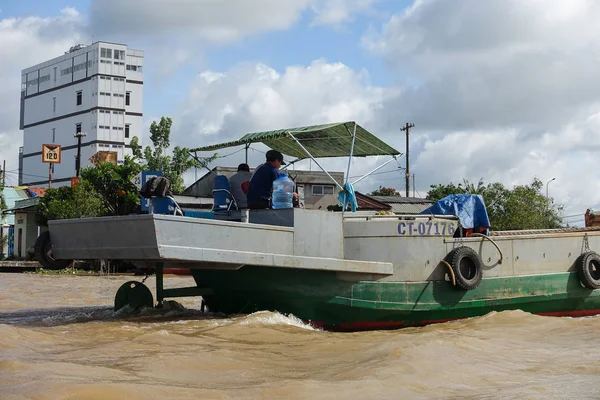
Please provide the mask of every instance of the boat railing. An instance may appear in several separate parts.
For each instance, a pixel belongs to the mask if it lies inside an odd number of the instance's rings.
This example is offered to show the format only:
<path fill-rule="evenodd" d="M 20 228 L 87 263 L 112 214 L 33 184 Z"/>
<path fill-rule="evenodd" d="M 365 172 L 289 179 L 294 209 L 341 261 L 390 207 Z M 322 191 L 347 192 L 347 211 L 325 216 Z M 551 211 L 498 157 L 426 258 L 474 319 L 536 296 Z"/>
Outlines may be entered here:
<path fill-rule="evenodd" d="M 458 217 L 451 215 L 444 215 L 422 214 L 383 214 L 367 215 L 347 214 L 342 218 L 345 220 L 400 220 L 433 219 L 458 220 Z"/>

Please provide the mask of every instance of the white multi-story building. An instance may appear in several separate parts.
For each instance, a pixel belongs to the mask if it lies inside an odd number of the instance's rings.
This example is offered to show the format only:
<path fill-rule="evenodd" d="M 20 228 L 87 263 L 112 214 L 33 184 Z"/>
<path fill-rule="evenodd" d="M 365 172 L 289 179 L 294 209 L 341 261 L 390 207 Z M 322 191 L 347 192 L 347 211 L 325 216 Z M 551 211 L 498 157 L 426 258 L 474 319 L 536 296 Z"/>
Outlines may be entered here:
<path fill-rule="evenodd" d="M 77 132 L 84 132 L 81 148 L 81 168 L 91 165 L 90 158 L 99 151 L 117 152 L 117 162 L 122 163 L 126 154 L 131 154 L 130 141 L 136 135 L 141 142 L 142 128 L 143 61 L 143 51 L 128 49 L 126 45 L 103 42 L 96 42 L 89 46 L 77 45 L 61 56 L 23 70 L 22 75 L 20 127 L 23 131 L 23 146 L 19 152 L 19 183 L 25 185 L 47 185 L 49 176 L 49 165 L 42 163 L 42 144 L 59 144 L 62 148 L 61 164 L 55 164 L 52 176 L 52 186 L 69 184 L 72 177 L 76 176 Z"/>

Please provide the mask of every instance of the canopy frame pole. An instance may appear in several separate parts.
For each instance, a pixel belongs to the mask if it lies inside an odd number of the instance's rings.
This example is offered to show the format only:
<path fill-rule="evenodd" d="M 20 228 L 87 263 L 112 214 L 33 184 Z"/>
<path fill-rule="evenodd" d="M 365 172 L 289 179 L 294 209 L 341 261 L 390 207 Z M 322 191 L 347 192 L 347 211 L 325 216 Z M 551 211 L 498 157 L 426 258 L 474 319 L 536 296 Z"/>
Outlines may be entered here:
<path fill-rule="evenodd" d="M 393 156 L 393 158 L 364 175 L 353 182 L 352 181 L 352 185 L 354 185 L 364 179 L 378 170 L 382 168 L 388 164 L 396 160 L 396 156 Z"/>
<path fill-rule="evenodd" d="M 344 186 L 347 186 L 348 182 L 349 182 L 350 170 L 355 142 L 356 134 L 357 124 L 358 123 L 354 122 L 354 128 L 352 134 L 351 132 L 352 138 L 352 139 L 349 157 L 347 169 L 345 182 Z M 344 215 L 347 207 L 343 207 L 342 210 L 342 218 Z M 349 134 L 350 132 L 349 128 L 348 127 L 345 123 L 344 126 L 348 132 Z"/>
<path fill-rule="evenodd" d="M 292 161 L 286 163 L 288 164 L 279 169 L 281 170 L 285 170 L 289 167 L 296 163 L 297 162 L 302 161 L 302 159 L 298 158 Z"/>
<path fill-rule="evenodd" d="M 312 155 L 300 142 L 291 132 L 287 132 L 287 133 L 298 145 L 321 170 L 342 190 L 344 190 L 344 188 L 331 176 L 329 172 L 322 167 L 319 163 Z"/>
<path fill-rule="evenodd" d="M 345 183 L 346 185 L 349 181 L 350 170 L 355 142 L 357 126 L 357 122 L 354 122 L 354 127 L 352 135 L 352 139 L 349 158 L 348 163 L 346 175 Z M 346 128 L 349 132 L 347 125 Z"/>
<path fill-rule="evenodd" d="M 194 160 L 203 167 L 205 168 L 211 173 L 216 176 L 218 175 L 215 171 L 211 170 L 206 164 L 206 163 L 200 161 L 198 157 L 196 152 L 192 153 L 190 150 L 189 153 Z"/>

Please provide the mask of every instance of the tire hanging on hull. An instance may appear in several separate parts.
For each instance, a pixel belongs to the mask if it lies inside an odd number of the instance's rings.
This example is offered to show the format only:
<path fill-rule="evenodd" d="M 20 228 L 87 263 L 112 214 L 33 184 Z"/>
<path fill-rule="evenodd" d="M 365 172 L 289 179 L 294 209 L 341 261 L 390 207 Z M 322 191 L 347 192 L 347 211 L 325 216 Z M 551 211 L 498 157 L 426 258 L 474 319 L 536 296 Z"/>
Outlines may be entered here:
<path fill-rule="evenodd" d="M 455 288 L 466 291 L 475 289 L 480 283 L 483 277 L 482 268 L 482 262 L 479 256 L 471 247 L 461 246 L 454 249 L 446 256 L 445 261 L 449 263 L 453 273 L 455 281 Z"/>
<path fill-rule="evenodd" d="M 600 255 L 593 251 L 587 251 L 578 258 L 576 262 L 576 267 L 580 280 L 585 287 L 589 289 L 600 289 Z"/>
<path fill-rule="evenodd" d="M 72 260 L 58 260 L 53 258 L 52 253 L 52 246 L 50 238 L 50 231 L 43 231 L 37 239 L 34 246 L 34 256 L 37 261 L 41 264 L 43 268 L 53 270 L 60 270 L 66 268 L 72 264 Z"/>

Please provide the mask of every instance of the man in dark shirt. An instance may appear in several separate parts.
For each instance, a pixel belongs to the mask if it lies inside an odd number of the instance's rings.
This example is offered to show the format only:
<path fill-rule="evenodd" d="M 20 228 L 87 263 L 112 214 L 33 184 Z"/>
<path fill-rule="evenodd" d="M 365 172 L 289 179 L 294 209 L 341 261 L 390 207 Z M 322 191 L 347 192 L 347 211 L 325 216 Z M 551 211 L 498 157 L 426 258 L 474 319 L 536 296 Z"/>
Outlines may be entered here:
<path fill-rule="evenodd" d="M 279 152 L 275 150 L 269 150 L 266 154 L 266 162 L 258 167 L 256 169 L 250 181 L 247 197 L 248 208 L 253 209 L 262 209 L 271 208 L 271 201 L 273 181 L 279 177 L 279 169 L 281 166 L 286 164 L 283 160 L 283 155 Z"/>

